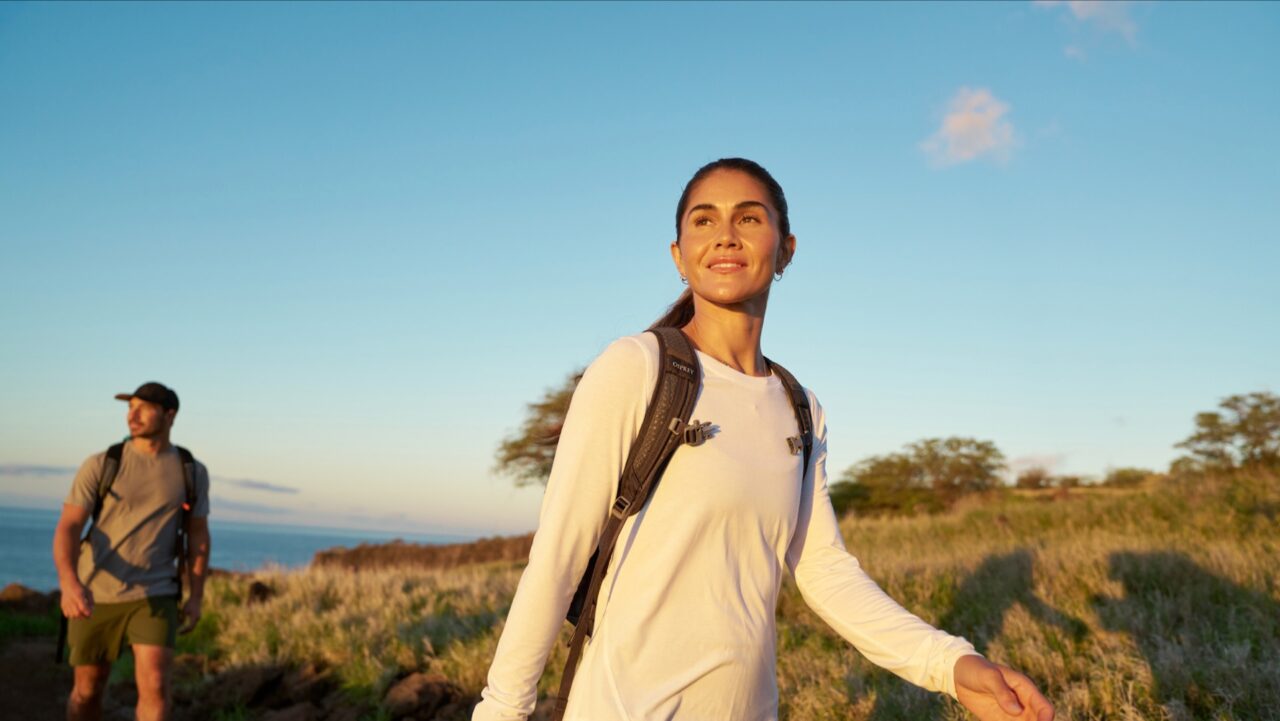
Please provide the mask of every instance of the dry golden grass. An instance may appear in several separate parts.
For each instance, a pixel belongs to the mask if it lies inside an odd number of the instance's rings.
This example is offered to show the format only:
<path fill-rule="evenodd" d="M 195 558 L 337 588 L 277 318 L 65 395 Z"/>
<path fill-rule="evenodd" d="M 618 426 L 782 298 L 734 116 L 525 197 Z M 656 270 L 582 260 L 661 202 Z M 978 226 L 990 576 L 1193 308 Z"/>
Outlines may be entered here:
<path fill-rule="evenodd" d="M 1047 492 L 973 501 L 940 517 L 845 519 L 841 526 L 851 551 L 894 598 L 930 622 L 968 638 L 989 657 L 1025 671 L 1053 699 L 1062 719 L 1280 719 L 1280 482 L 1268 475 L 1154 486 L 1132 491 L 1080 490 L 1063 499 Z M 408 669 L 438 670 L 478 696 L 520 573 L 518 565 L 492 564 L 449 570 L 381 570 L 358 573 L 322 569 L 258 574 L 281 592 L 265 604 L 243 605 L 244 580 L 216 580 L 198 640 L 225 665 L 322 662 L 335 669 L 347 687 L 374 700 L 394 675 Z M 781 715 L 794 721 L 960 719 L 966 716 L 957 704 L 916 688 L 871 665 L 805 607 L 793 583 L 785 583 L 778 608 Z M 540 685 L 543 694 L 554 690 L 566 653 L 558 645 Z"/>

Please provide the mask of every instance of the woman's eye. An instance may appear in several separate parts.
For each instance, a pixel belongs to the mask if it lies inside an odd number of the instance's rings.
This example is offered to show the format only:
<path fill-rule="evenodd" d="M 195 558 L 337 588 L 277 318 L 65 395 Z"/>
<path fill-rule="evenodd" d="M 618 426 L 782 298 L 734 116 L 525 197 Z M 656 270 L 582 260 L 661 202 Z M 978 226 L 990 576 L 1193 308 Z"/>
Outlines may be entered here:
<path fill-rule="evenodd" d="M 695 226 L 702 226 L 707 225 L 711 223 L 711 219 L 707 217 L 698 217 L 692 220 L 692 224 Z"/>
<path fill-rule="evenodd" d="M 762 222 L 758 216 L 754 215 L 745 215 L 740 218 L 740 222 L 744 222 L 758 223 Z"/>

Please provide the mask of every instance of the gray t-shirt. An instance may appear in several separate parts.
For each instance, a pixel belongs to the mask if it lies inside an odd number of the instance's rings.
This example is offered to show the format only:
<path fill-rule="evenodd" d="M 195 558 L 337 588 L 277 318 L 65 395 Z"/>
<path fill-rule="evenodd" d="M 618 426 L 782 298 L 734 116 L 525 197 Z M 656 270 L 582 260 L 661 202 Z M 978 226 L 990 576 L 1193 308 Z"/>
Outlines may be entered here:
<path fill-rule="evenodd" d="M 115 603 L 177 593 L 177 534 L 181 508 L 186 499 L 184 472 L 177 450 L 173 447 L 155 456 L 135 451 L 126 441 L 120 465 L 111 490 L 104 499 L 100 515 L 79 555 L 78 575 L 98 603 Z M 77 473 L 65 503 L 93 510 L 106 455 L 105 451 L 88 458 Z M 196 502 L 192 515 L 203 518 L 209 514 L 209 476 L 204 464 L 196 462 Z"/>

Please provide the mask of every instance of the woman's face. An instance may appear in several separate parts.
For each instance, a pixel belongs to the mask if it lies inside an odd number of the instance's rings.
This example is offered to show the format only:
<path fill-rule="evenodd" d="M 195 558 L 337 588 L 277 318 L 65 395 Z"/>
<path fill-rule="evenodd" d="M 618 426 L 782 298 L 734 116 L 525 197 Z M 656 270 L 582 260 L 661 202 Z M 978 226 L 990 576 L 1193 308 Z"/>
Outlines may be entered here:
<path fill-rule="evenodd" d="M 692 190 L 681 222 L 679 239 L 671 245 L 672 257 L 680 274 L 687 279 L 690 288 L 695 295 L 720 305 L 741 304 L 758 298 L 766 299 L 774 273 L 781 271 L 790 261 L 795 249 L 795 236 L 780 238 L 776 211 L 765 188 L 750 175 L 736 170 L 717 170 L 700 181 Z"/>

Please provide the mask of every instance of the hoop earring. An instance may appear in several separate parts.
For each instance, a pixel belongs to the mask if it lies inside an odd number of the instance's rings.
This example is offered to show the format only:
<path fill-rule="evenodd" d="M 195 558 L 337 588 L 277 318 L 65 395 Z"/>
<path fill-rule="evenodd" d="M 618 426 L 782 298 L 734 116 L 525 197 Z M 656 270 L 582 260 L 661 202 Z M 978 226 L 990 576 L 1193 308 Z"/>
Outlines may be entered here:
<path fill-rule="evenodd" d="M 782 280 L 783 276 L 783 272 L 779 271 L 774 275 L 774 279 L 776 282 L 780 282 Z"/>
<path fill-rule="evenodd" d="M 688 283 L 687 279 L 683 274 L 680 278 L 682 284 L 687 285 Z"/>

